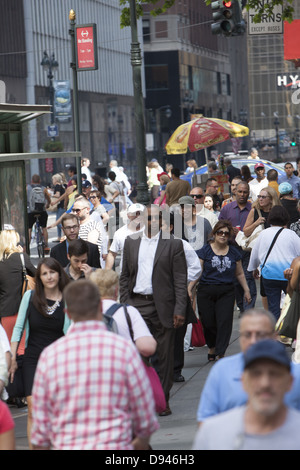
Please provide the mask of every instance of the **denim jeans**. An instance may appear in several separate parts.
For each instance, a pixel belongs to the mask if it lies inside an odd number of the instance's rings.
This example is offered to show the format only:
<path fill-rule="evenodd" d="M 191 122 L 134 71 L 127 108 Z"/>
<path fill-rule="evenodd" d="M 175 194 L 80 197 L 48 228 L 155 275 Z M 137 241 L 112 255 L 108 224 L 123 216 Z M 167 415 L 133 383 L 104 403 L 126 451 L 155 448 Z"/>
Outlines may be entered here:
<path fill-rule="evenodd" d="M 56 220 L 58 220 L 62 215 L 63 213 L 64 215 L 65 209 L 63 208 L 58 208 L 56 214 Z M 57 227 L 57 231 L 58 239 L 62 238 L 61 237 L 61 225 L 60 223 Z"/>
<path fill-rule="evenodd" d="M 288 281 L 278 280 L 273 280 L 262 278 L 264 288 L 268 303 L 268 308 L 271 313 L 275 316 L 276 320 L 278 320 L 280 316 L 280 309 L 281 293 L 282 291 L 286 292 Z"/>

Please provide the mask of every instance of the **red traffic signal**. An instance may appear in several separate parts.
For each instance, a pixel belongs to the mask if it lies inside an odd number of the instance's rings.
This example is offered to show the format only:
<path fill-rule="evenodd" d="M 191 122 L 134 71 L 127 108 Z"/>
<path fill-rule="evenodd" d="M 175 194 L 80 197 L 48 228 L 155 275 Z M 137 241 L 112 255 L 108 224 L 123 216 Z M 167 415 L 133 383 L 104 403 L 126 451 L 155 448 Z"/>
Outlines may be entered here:
<path fill-rule="evenodd" d="M 223 4 L 226 8 L 230 8 L 232 5 L 232 1 L 228 1 L 224 0 L 223 3 Z"/>

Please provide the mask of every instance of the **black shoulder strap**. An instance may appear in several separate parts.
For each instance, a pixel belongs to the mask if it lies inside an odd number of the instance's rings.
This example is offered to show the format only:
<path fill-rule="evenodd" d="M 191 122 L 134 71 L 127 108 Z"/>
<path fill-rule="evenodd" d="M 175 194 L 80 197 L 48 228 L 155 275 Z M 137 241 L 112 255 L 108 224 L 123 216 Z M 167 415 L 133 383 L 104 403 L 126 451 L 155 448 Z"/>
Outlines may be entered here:
<path fill-rule="evenodd" d="M 115 313 L 122 305 L 123 304 L 116 303 L 114 304 L 110 307 L 109 308 L 105 313 L 106 316 L 111 318 Z"/>
<path fill-rule="evenodd" d="M 281 228 L 281 229 L 277 231 L 276 235 L 275 235 L 271 244 L 268 251 L 263 264 L 261 268 L 261 271 L 265 265 L 265 264 L 276 241 L 281 232 L 283 231 L 284 227 Z"/>

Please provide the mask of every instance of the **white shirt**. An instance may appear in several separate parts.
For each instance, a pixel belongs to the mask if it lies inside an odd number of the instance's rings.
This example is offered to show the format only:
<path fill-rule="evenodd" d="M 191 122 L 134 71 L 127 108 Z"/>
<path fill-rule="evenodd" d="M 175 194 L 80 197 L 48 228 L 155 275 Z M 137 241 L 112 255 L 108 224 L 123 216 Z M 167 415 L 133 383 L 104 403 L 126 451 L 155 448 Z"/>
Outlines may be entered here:
<path fill-rule="evenodd" d="M 140 313 L 135 307 L 131 306 L 127 306 L 127 311 L 129 315 L 131 320 L 134 340 L 135 342 L 139 337 L 152 336 L 143 318 Z M 117 325 L 118 329 L 117 333 L 131 341 L 131 337 L 123 306 L 114 313 L 113 318 Z M 102 299 L 102 305 L 103 313 L 105 313 L 110 307 L 116 303 L 114 300 L 108 299 Z"/>
<path fill-rule="evenodd" d="M 188 282 L 194 281 L 198 279 L 200 277 L 201 271 L 201 266 L 200 261 L 195 251 L 191 245 L 191 244 L 187 242 L 188 241 L 182 239 L 183 247 L 185 255 L 187 266 L 187 272 Z"/>
<path fill-rule="evenodd" d="M 117 254 L 117 253 L 121 253 L 121 258 L 119 268 L 120 266 L 120 272 L 122 271 L 123 255 L 123 251 L 126 238 L 131 235 L 141 232 L 142 229 L 137 231 L 133 231 L 128 228 L 128 225 L 124 225 L 124 226 L 117 230 L 114 234 L 112 242 L 110 247 L 110 251 Z"/>
<path fill-rule="evenodd" d="M 152 276 L 154 260 L 160 234 L 160 232 L 155 236 L 149 239 L 144 232 L 140 245 L 138 259 L 138 269 L 135 288 L 134 286 L 133 292 L 145 295 L 149 295 L 153 294 L 152 281 Z"/>
<path fill-rule="evenodd" d="M 269 183 L 267 177 L 264 178 L 264 179 L 259 182 L 258 181 L 257 179 L 254 179 L 249 182 L 250 194 L 250 196 L 249 196 L 252 200 L 253 202 L 256 201 L 259 194 L 262 189 L 268 186 Z"/>

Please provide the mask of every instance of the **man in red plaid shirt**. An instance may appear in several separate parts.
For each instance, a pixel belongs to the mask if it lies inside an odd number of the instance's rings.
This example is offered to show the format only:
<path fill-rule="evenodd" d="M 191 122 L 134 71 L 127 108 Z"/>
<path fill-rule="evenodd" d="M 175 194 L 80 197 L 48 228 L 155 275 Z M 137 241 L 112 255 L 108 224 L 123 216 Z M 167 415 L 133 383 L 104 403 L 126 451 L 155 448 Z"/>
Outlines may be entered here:
<path fill-rule="evenodd" d="M 86 280 L 79 280 L 68 285 L 64 292 L 64 297 L 69 315 L 74 322 L 67 335 L 46 348 L 41 355 L 36 372 L 33 393 L 33 425 L 31 439 L 34 449 L 75 450 L 125 450 L 129 449 L 145 450 L 149 448 L 150 435 L 159 427 L 156 416 L 151 386 L 134 344 L 122 337 L 107 330 L 102 320 L 100 296 L 97 286 Z"/>

